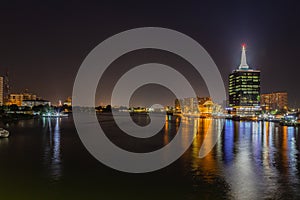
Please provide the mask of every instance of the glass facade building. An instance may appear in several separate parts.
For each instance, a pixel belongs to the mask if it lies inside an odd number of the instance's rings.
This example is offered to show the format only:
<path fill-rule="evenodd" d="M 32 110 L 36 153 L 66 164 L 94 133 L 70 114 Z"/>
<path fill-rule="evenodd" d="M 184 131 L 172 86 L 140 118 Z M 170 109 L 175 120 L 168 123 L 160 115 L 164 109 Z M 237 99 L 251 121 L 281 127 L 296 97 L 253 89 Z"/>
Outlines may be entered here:
<path fill-rule="evenodd" d="M 258 70 L 253 70 L 247 69 L 249 70 L 236 70 L 232 73 L 230 74 L 229 79 L 229 105 L 230 107 L 251 106 L 260 106 L 260 71 Z"/>
<path fill-rule="evenodd" d="M 229 85 L 228 89 L 229 95 L 229 100 L 228 105 L 233 112 L 237 114 L 248 114 L 252 115 L 256 111 L 260 110 L 260 70 L 256 70 L 249 68 L 246 59 L 246 52 L 245 45 L 243 45 L 242 50 L 241 63 L 238 69 L 234 70 L 229 76 Z"/>

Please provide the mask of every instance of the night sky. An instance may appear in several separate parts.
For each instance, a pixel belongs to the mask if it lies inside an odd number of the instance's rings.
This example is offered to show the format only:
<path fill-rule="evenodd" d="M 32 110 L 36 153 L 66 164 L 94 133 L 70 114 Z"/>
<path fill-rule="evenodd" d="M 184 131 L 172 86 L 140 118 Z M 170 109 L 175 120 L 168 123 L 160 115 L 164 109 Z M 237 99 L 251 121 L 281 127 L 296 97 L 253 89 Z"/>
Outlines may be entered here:
<path fill-rule="evenodd" d="M 86 55 L 102 41 L 111 36 L 125 30 L 140 27 L 152 26 L 170 28 L 186 34 L 198 41 L 209 53 L 217 65 L 227 87 L 228 74 L 239 65 L 242 42 L 247 44 L 247 52 L 248 64 L 252 68 L 261 70 L 261 82 L 262 92 L 285 91 L 289 93 L 289 105 L 300 107 L 299 77 L 300 71 L 299 59 L 300 31 L 300 7 L 296 1 L 283 1 L 279 4 L 274 1 L 267 2 L 241 1 L 234 2 L 222 1 L 195 1 L 191 3 L 184 1 L 180 3 L 172 1 L 140 1 L 100 2 L 72 1 L 63 3 L 59 1 L 46 3 L 42 1 L 33 2 L 25 1 L 18 3 L 12 3 L 8 1 L 0 3 L 0 72 L 3 76 L 8 69 L 12 92 L 21 92 L 27 89 L 41 97 L 50 100 L 55 104 L 59 99 L 63 100 L 72 95 L 72 88 L 77 71 Z M 111 65 L 118 73 L 107 73 L 99 87 L 96 99 L 96 104 L 104 104 L 109 103 L 109 91 L 119 76 L 134 65 L 140 64 L 153 60 L 173 65 L 180 70 L 185 71 L 195 85 L 197 92 L 200 96 L 207 96 L 206 88 L 201 78 L 194 76 L 188 64 L 176 57 L 165 52 L 153 51 L 137 51 L 124 56 Z M 132 98 L 132 104 L 139 105 L 148 105 L 158 100 L 163 104 L 173 104 L 173 94 L 165 88 L 153 84 L 139 89 Z M 145 97 L 146 92 L 152 91 L 155 95 Z"/>

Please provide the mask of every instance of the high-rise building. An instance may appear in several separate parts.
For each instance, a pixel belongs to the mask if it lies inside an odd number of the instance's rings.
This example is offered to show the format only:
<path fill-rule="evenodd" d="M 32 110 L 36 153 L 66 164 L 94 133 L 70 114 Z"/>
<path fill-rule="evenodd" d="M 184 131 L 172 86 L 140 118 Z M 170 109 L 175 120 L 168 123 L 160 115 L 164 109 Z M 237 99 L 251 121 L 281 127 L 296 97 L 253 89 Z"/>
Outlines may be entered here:
<path fill-rule="evenodd" d="M 181 108 L 179 99 L 175 99 L 175 108 L 174 106 L 175 110 L 175 113 L 181 113 Z"/>
<path fill-rule="evenodd" d="M 286 92 L 272 92 L 274 93 L 262 94 L 261 95 L 261 106 L 263 110 L 287 110 L 288 108 L 288 93 Z"/>
<path fill-rule="evenodd" d="M 9 100 L 10 89 L 9 78 L 9 73 L 7 70 L 6 73 L 3 79 L 4 79 L 3 82 L 3 104 L 7 104 Z"/>
<path fill-rule="evenodd" d="M 252 114 L 259 110 L 260 110 L 260 70 L 256 70 L 249 68 L 246 58 L 246 49 L 245 45 L 242 45 L 242 49 L 241 62 L 240 66 L 229 75 L 229 106 L 230 111 L 236 114 Z"/>
<path fill-rule="evenodd" d="M 195 114 L 199 113 L 198 106 L 198 98 L 183 98 L 185 99 L 181 99 L 180 102 L 181 108 L 181 112 L 185 114 Z"/>
<path fill-rule="evenodd" d="M 0 77 L 0 106 L 4 105 L 3 104 L 4 99 L 3 98 L 3 88 L 4 90 L 3 86 L 3 82 L 4 84 L 3 79 L 4 81 L 3 77 Z"/>

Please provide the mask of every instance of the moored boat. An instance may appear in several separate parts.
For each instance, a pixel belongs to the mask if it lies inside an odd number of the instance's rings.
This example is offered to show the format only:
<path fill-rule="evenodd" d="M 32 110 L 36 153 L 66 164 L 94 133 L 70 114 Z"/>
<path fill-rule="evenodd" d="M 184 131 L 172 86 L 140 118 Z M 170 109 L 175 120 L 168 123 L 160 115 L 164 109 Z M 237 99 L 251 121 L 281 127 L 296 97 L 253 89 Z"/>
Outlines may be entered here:
<path fill-rule="evenodd" d="M 283 120 L 278 123 L 282 126 L 299 126 L 300 124 L 299 122 L 293 121 L 285 121 Z"/>
<path fill-rule="evenodd" d="M 9 137 L 9 131 L 6 130 L 2 128 L 0 128 L 0 138 L 5 138 Z"/>

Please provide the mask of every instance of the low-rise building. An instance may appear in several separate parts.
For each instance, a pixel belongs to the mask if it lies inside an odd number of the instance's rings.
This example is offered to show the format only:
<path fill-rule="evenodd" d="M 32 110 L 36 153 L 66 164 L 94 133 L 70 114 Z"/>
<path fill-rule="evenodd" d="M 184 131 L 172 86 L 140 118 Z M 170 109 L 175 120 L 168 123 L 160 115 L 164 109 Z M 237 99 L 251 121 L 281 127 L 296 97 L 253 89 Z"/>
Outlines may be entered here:
<path fill-rule="evenodd" d="M 39 105 L 46 106 L 51 106 L 51 102 L 46 100 L 24 100 L 23 99 L 22 104 L 21 106 L 28 107 L 33 108 L 31 107 L 37 106 L 41 106 Z"/>
<path fill-rule="evenodd" d="M 7 105 L 12 105 L 14 104 L 18 106 L 22 106 L 22 102 L 25 100 L 37 100 L 37 96 L 35 94 L 27 93 L 11 93 L 13 94 L 9 94 L 9 97 Z"/>
<path fill-rule="evenodd" d="M 223 111 L 222 106 L 215 103 L 214 103 L 210 97 L 201 97 L 203 98 L 198 97 L 196 98 L 192 98 L 176 99 L 175 102 L 175 112 L 189 115 L 198 115 L 202 116 L 207 117 L 211 116 L 215 114 L 223 113 Z"/>
<path fill-rule="evenodd" d="M 63 105 L 70 106 L 72 106 L 72 99 L 73 98 L 69 97 L 64 101 Z"/>

